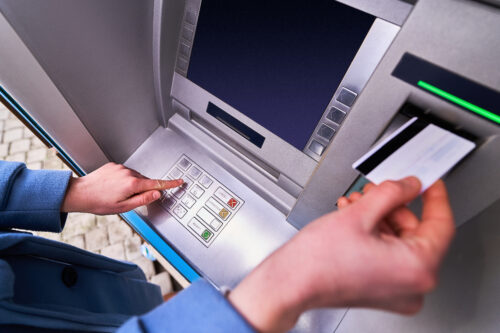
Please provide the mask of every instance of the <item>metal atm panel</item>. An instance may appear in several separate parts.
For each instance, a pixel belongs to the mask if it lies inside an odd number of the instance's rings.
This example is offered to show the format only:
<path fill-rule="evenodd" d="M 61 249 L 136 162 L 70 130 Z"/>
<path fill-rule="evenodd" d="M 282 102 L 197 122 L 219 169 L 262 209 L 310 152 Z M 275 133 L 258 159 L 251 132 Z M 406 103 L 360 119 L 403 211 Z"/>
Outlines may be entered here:
<path fill-rule="evenodd" d="M 128 221 L 163 254 L 175 254 L 177 267 L 187 267 L 193 280 L 199 273 L 218 286 L 234 286 L 256 265 L 312 219 L 333 209 L 335 200 L 347 191 L 357 176 L 350 166 L 388 129 L 394 126 L 403 105 L 410 103 L 456 126 L 461 126 L 479 138 L 480 148 L 446 178 L 459 224 L 468 221 L 461 229 L 443 272 L 443 285 L 429 298 L 430 304 L 419 316 L 412 319 L 365 310 L 319 310 L 305 315 L 295 329 L 302 331 L 365 331 L 417 331 L 424 325 L 426 331 L 459 327 L 449 324 L 463 314 L 463 308 L 450 305 L 442 322 L 430 312 L 441 304 L 447 305 L 451 287 L 467 289 L 471 284 L 477 293 L 467 292 L 468 307 L 471 322 L 487 330 L 494 327 L 493 310 L 487 304 L 498 304 L 493 297 L 499 289 L 492 277 L 497 276 L 494 239 L 496 232 L 492 222 L 498 214 L 499 184 L 494 172 L 498 162 L 498 127 L 426 92 L 414 88 L 391 75 L 404 53 L 409 52 L 498 91 L 500 80 L 496 67 L 499 51 L 498 39 L 491 27 L 498 27 L 498 8 L 475 2 L 420 0 L 414 9 L 411 1 L 388 0 L 375 7 L 372 1 L 341 1 L 377 16 L 372 29 L 336 91 L 318 125 L 328 122 L 330 107 L 339 108 L 345 115 L 331 142 L 324 142 L 324 153 L 315 155 L 306 150 L 317 137 L 313 135 L 304 151 L 297 150 L 231 106 L 186 78 L 189 54 L 183 41 L 194 37 L 200 2 L 196 1 L 47 1 L 39 5 L 23 0 L 1 0 L 0 43 L 10 47 L 0 49 L 0 84 L 82 170 L 88 173 L 109 160 L 122 162 L 150 177 L 166 177 L 183 155 L 244 203 L 218 235 L 214 230 L 214 240 L 203 244 L 203 229 L 200 235 L 172 211 L 157 204 L 141 208 L 129 215 Z M 259 150 L 206 114 L 208 101 L 270 138 L 264 150 Z M 473 267 L 479 272 L 455 279 L 462 264 Z M 463 188 L 480 195 L 472 196 L 463 195 Z M 478 180 L 477 174 L 489 175 L 488 181 Z M 343 88 L 356 94 L 345 97 Z"/>

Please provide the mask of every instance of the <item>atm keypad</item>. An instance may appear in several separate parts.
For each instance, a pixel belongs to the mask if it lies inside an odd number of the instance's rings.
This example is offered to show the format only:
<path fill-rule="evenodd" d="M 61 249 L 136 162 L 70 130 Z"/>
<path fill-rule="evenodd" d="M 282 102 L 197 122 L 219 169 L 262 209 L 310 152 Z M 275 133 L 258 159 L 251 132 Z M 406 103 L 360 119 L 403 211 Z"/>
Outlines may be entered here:
<path fill-rule="evenodd" d="M 200 184 L 204 187 L 208 189 L 211 185 L 213 182 L 208 176 L 204 175 L 200 180 Z"/>
<path fill-rule="evenodd" d="M 162 197 L 159 201 L 160 205 L 168 212 L 192 234 L 196 238 L 203 244 L 208 247 L 223 230 L 230 221 L 243 205 L 244 201 L 206 172 L 186 155 L 182 155 L 178 161 L 166 174 L 164 178 L 171 179 L 183 178 L 184 184 L 172 190 L 164 191 Z"/>
<path fill-rule="evenodd" d="M 201 198 L 205 191 L 198 185 L 193 185 L 195 186 L 191 189 L 190 193 L 194 195 L 197 199 Z"/>
<path fill-rule="evenodd" d="M 188 173 L 190 177 L 196 180 L 202 173 L 202 171 L 196 167 L 194 166 L 189 169 L 189 173 Z"/>

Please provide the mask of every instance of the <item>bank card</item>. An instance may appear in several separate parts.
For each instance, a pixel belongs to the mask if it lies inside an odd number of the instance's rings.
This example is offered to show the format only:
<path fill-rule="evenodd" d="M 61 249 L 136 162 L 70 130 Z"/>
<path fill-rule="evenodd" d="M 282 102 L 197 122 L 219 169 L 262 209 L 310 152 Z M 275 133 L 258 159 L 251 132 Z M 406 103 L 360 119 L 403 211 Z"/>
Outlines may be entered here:
<path fill-rule="evenodd" d="M 352 165 L 357 170 L 373 183 L 378 184 L 386 180 L 396 180 L 415 175 L 422 183 L 422 192 L 443 176 L 476 147 L 475 143 L 451 132 L 415 116 L 375 146 Z"/>

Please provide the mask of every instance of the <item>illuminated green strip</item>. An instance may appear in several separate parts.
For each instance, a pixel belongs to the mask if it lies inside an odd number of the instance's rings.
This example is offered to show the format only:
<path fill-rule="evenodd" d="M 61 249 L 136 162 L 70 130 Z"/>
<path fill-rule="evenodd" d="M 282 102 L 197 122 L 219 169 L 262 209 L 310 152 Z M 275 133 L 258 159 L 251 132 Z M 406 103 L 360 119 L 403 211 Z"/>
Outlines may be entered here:
<path fill-rule="evenodd" d="M 500 124 L 500 116 L 496 114 L 482 108 L 453 95 L 434 86 L 423 81 L 419 81 L 417 85 L 433 93 L 465 108 L 488 119 Z"/>

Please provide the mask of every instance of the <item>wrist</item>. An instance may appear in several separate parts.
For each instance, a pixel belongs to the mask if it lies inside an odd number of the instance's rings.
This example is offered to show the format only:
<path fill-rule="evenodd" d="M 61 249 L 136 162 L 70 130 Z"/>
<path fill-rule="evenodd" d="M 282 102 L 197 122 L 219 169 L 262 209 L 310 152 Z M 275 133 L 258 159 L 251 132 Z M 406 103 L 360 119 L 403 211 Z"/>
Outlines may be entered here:
<path fill-rule="evenodd" d="M 260 265 L 233 290 L 229 295 L 228 299 L 239 312 L 254 328 L 260 332 L 284 332 L 293 328 L 301 313 L 307 310 L 309 302 L 308 300 L 307 291 L 299 286 L 300 276 L 299 278 L 296 265 L 290 265 L 290 261 L 286 260 L 282 260 L 284 256 L 281 252 L 285 249 L 281 249 L 267 259 Z"/>
<path fill-rule="evenodd" d="M 86 210 L 84 209 L 85 203 L 84 196 L 81 195 L 84 191 L 84 187 L 82 182 L 82 178 L 71 177 L 69 180 L 67 190 L 61 206 L 61 211 L 66 213 L 73 212 L 83 212 Z"/>

